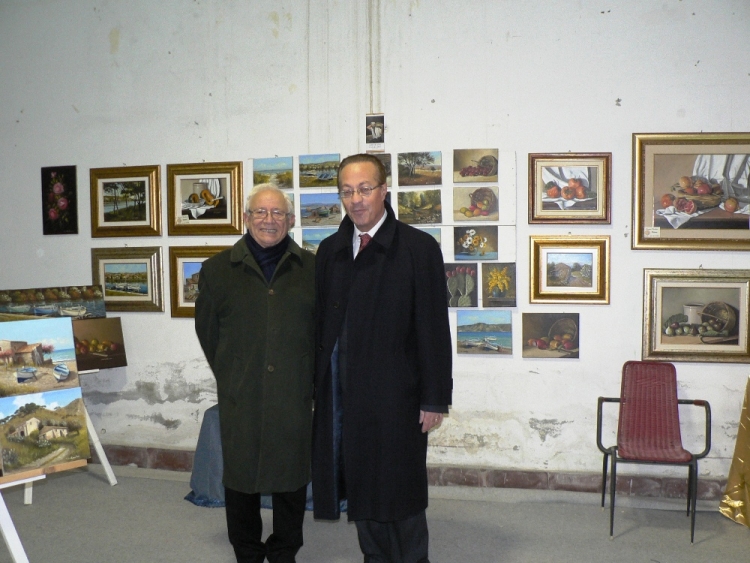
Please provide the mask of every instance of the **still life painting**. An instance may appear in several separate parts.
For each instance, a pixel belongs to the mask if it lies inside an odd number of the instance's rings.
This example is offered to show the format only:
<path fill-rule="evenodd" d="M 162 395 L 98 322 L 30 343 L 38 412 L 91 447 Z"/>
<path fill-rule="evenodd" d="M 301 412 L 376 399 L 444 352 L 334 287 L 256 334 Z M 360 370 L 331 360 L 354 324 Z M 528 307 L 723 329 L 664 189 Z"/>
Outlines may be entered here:
<path fill-rule="evenodd" d="M 454 183 L 468 182 L 498 182 L 498 159 L 499 153 L 498 149 L 456 149 L 453 153 L 453 179 Z"/>
<path fill-rule="evenodd" d="M 478 226 L 468 226 L 454 227 L 454 254 L 456 260 L 498 260 L 498 230 L 497 226 Z"/>
<path fill-rule="evenodd" d="M 253 187 L 261 184 L 270 183 L 275 185 L 281 189 L 293 189 L 293 157 L 253 158 Z"/>
<path fill-rule="evenodd" d="M 478 307 L 478 302 L 477 263 L 445 263 L 444 267 L 448 292 L 448 307 Z"/>
<path fill-rule="evenodd" d="M 120 317 L 110 317 L 108 318 L 74 320 L 72 326 L 73 330 L 76 362 L 79 370 L 84 371 L 128 366 Z"/>
<path fill-rule="evenodd" d="M 516 263 L 482 263 L 482 307 L 516 307 Z"/>
<path fill-rule="evenodd" d="M 300 188 L 321 187 L 337 187 L 338 183 L 338 170 L 340 155 L 337 153 L 333 154 L 299 155 L 299 184 Z"/>
<path fill-rule="evenodd" d="M 399 186 L 405 186 L 442 185 L 442 159 L 440 150 L 430 152 L 420 152 L 398 153 L 398 182 Z"/>
<path fill-rule="evenodd" d="M 529 358 L 574 359 L 579 357 L 579 313 L 522 313 L 522 320 L 523 324 L 522 331 L 523 346 L 522 357 Z"/>
<path fill-rule="evenodd" d="M 488 187 L 453 187 L 453 219 L 456 221 L 497 221 L 499 218 L 499 206 L 498 189 L 495 185 Z"/>
<path fill-rule="evenodd" d="M 457 354 L 489 354 L 494 355 L 499 354 L 512 355 L 512 324 L 510 311 L 461 310 L 457 311 Z"/>
<path fill-rule="evenodd" d="M 427 189 L 429 190 L 406 191 L 401 191 L 397 193 L 398 209 L 398 219 L 408 224 L 439 224 L 442 220 L 442 201 L 440 189 Z"/>
<path fill-rule="evenodd" d="M 77 197 L 77 189 L 76 166 L 57 166 L 55 167 L 42 167 L 41 172 L 41 178 L 43 213 L 43 235 L 78 234 Z"/>

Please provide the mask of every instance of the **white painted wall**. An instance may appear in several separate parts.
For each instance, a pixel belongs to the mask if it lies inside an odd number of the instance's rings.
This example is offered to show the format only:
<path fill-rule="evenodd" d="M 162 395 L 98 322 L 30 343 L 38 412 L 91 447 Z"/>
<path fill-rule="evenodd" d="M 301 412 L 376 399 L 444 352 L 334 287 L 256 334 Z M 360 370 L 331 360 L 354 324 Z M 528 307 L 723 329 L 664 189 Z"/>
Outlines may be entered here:
<path fill-rule="evenodd" d="M 750 4 L 746 0 L 512 1 L 365 1 L 97 0 L 0 0 L 0 161 L 1 289 L 85 284 L 91 281 L 90 247 L 162 246 L 166 257 L 169 245 L 232 244 L 236 237 L 90 238 L 88 170 L 94 167 L 161 164 L 164 199 L 166 163 L 242 160 L 246 186 L 252 183 L 252 158 L 361 150 L 364 114 L 372 110 L 386 112 L 387 151 L 441 150 L 448 162 L 453 148 L 495 147 L 516 157 L 515 173 L 505 170 L 517 193 L 517 254 L 519 306 L 513 311 L 515 353 L 512 358 L 455 358 L 455 402 L 450 418 L 431 436 L 430 463 L 501 468 L 599 472 L 601 459 L 595 445 L 595 408 L 598 395 L 618 395 L 622 362 L 640 358 L 642 328 L 642 272 L 644 268 L 749 268 L 748 253 L 631 251 L 631 134 L 637 132 L 750 131 Z M 103 443 L 193 449 L 204 410 L 215 402 L 215 389 L 189 319 L 171 318 L 167 294 L 166 313 L 121 313 L 130 365 L 82 377 L 85 401 Z M 612 222 L 610 226 L 527 225 L 527 156 L 529 152 L 600 151 L 613 153 Z M 528 305 L 529 234 L 610 234 L 612 238 L 611 306 Z M 727 474 L 749 368 L 745 365 L 677 364 L 681 397 L 709 399 L 714 409 L 713 450 L 700 473 L 718 478 Z M 521 359 L 521 312 L 579 312 L 582 350 L 580 361 L 542 361 Z M 77 164 L 80 234 L 54 237 L 41 235 L 40 167 Z M 700 433 L 700 419 L 686 414 L 686 433 Z"/>

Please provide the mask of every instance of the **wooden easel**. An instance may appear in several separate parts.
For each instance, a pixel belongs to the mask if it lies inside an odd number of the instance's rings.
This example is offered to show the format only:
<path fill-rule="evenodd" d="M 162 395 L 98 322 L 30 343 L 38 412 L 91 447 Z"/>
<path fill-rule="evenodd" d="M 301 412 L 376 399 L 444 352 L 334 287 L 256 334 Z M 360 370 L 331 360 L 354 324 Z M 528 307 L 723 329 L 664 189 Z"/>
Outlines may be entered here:
<path fill-rule="evenodd" d="M 86 460 L 78 460 L 71 462 L 60 464 L 50 468 L 41 468 L 15 475 L 8 476 L 4 483 L 0 478 L 0 490 L 5 488 L 22 484 L 24 485 L 24 504 L 28 505 L 32 504 L 33 488 L 33 482 L 46 478 L 47 474 L 77 467 L 81 467 L 87 464 Z M 0 531 L 9 550 L 14 563 L 29 563 L 16 529 L 1 493 L 0 494 Z M 87 410 L 84 405 L 84 410 L 89 437 L 103 466 L 109 482 L 111 486 L 117 485 L 117 481 L 94 427 Z"/>

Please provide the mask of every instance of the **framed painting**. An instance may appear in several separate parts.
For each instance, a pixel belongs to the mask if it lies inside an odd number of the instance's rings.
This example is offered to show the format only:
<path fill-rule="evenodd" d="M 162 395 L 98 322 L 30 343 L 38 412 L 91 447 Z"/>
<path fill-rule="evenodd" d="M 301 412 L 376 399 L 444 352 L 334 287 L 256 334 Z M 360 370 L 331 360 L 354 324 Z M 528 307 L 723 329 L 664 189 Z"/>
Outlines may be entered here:
<path fill-rule="evenodd" d="M 469 354 L 512 355 L 512 323 L 510 311 L 461 310 L 457 312 L 457 331 L 456 348 L 458 354 Z"/>
<path fill-rule="evenodd" d="M 528 162 L 529 192 L 529 223 L 555 223 L 559 224 L 574 223 L 592 224 L 600 223 L 609 224 L 611 220 L 611 153 L 531 153 Z"/>
<path fill-rule="evenodd" d="M 468 226 L 454 227 L 454 256 L 456 260 L 498 260 L 498 226 L 474 226 Z"/>
<path fill-rule="evenodd" d="M 92 276 L 95 284 L 102 286 L 106 311 L 164 312 L 162 281 L 162 247 L 145 247 L 123 248 L 91 248 L 92 266 Z"/>
<path fill-rule="evenodd" d="M 516 263 L 481 263 L 482 281 L 482 307 L 516 307 Z"/>
<path fill-rule="evenodd" d="M 41 171 L 41 180 L 43 211 L 43 235 L 78 234 L 77 195 L 77 169 L 75 165 L 67 166 L 43 167 Z"/>
<path fill-rule="evenodd" d="M 632 249 L 713 250 L 750 250 L 750 192 L 748 186 L 750 175 L 750 133 L 671 133 L 647 134 L 635 133 L 633 137 L 633 226 Z"/>
<path fill-rule="evenodd" d="M 406 191 L 399 191 L 397 195 L 398 211 L 398 219 L 410 225 L 429 224 L 440 224 L 442 220 L 442 198 L 440 189 L 426 189 L 428 190 Z"/>
<path fill-rule="evenodd" d="M 161 221 L 161 204 L 160 169 L 157 165 L 107 168 L 94 168 L 90 170 L 90 188 L 92 237 L 161 236 L 162 232 Z"/>
<path fill-rule="evenodd" d="M 580 325 L 578 313 L 522 313 L 522 337 L 523 343 L 522 358 L 575 359 L 579 358 L 580 338 L 579 329 Z"/>
<path fill-rule="evenodd" d="M 610 297 L 610 236 L 577 236 L 563 235 L 561 236 L 531 236 L 530 287 L 530 303 L 566 303 L 573 302 L 583 304 L 608 304 Z"/>
<path fill-rule="evenodd" d="M 499 153 L 498 149 L 457 149 L 453 151 L 453 183 L 472 182 L 498 182 L 498 159 Z"/>
<path fill-rule="evenodd" d="M 241 161 L 233 162 L 178 164 L 167 165 L 168 189 L 168 234 L 171 236 L 243 234 L 243 215 L 242 186 L 243 170 Z"/>
<path fill-rule="evenodd" d="M 201 246 L 181 247 L 169 247 L 170 277 L 171 317 L 195 317 L 195 302 L 198 296 L 198 280 L 203 261 L 212 256 L 224 250 L 231 248 L 230 246 Z"/>
<path fill-rule="evenodd" d="M 644 269 L 644 333 L 642 355 L 643 360 L 704 362 L 750 363 L 750 343 L 748 339 L 748 307 L 750 296 L 750 270 L 686 270 Z"/>
<path fill-rule="evenodd" d="M 448 307 L 478 307 L 478 287 L 477 278 L 478 272 L 477 263 L 445 263 L 444 267 L 448 292 Z"/>
<path fill-rule="evenodd" d="M 293 157 L 284 157 L 258 158 L 253 159 L 253 186 L 267 183 L 271 183 L 282 189 L 293 189 Z"/>
<path fill-rule="evenodd" d="M 398 153 L 398 182 L 399 186 L 438 186 L 442 185 L 442 159 L 440 151 L 432 151 L 430 152 L 420 152 Z"/>
<path fill-rule="evenodd" d="M 338 187 L 338 169 L 340 157 L 338 153 L 333 154 L 299 155 L 299 184 L 300 188 Z"/>

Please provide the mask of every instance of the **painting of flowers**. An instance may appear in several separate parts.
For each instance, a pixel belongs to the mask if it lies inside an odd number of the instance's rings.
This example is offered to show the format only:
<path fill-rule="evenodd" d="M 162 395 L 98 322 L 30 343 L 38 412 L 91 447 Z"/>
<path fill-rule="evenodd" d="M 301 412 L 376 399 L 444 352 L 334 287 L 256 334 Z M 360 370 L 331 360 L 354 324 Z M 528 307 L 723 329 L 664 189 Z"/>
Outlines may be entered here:
<path fill-rule="evenodd" d="M 496 226 L 465 226 L 463 227 L 454 227 L 454 251 L 456 260 L 498 260 L 498 230 Z"/>
<path fill-rule="evenodd" d="M 58 166 L 56 167 L 42 167 L 41 172 L 41 181 L 43 204 L 43 235 L 78 234 L 76 166 Z"/>
<path fill-rule="evenodd" d="M 482 263 L 482 303 L 483 307 L 516 307 L 516 263 Z"/>

